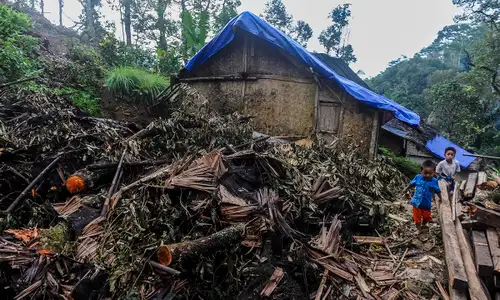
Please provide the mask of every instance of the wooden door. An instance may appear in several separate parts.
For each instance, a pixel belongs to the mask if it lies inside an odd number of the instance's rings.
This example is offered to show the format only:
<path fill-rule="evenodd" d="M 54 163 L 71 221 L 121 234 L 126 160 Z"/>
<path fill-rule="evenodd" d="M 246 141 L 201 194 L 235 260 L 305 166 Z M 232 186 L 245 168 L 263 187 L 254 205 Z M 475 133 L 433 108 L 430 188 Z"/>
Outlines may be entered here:
<path fill-rule="evenodd" d="M 317 128 L 319 133 L 323 134 L 327 134 L 336 135 L 339 133 L 340 123 L 341 107 L 342 109 L 341 103 L 335 102 L 320 101 L 318 109 L 318 126 Z"/>

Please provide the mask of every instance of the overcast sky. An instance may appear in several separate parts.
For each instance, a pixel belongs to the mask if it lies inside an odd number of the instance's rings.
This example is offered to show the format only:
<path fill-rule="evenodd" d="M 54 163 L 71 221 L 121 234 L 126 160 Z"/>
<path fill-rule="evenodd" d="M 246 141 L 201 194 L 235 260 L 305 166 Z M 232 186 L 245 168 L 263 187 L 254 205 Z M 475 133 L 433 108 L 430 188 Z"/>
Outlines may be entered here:
<path fill-rule="evenodd" d="M 351 3 L 352 17 L 350 24 L 350 32 L 349 41 L 353 46 L 358 61 L 351 65 L 354 71 L 361 70 L 365 72 L 368 77 L 374 76 L 385 69 L 388 63 L 402 55 L 411 56 L 433 41 L 438 31 L 445 26 L 453 23 L 453 16 L 459 11 L 450 0 L 353 0 L 349 1 L 331 0 L 283 0 L 288 10 L 293 16 L 295 20 L 302 20 L 308 23 L 312 27 L 314 35 L 309 42 L 308 49 L 321 52 L 322 48 L 317 39 L 320 32 L 329 25 L 328 14 L 337 4 Z M 77 20 L 81 10 L 81 6 L 77 0 L 65 0 L 65 16 L 63 21 L 65 26 L 73 25 L 70 19 Z M 241 0 L 242 4 L 239 11 L 250 11 L 258 15 L 263 12 L 266 0 Z M 55 22 L 58 18 L 57 13 L 57 0 L 45 0 L 46 10 L 46 17 Z M 106 7 L 103 9 L 105 18 L 119 21 L 119 14 Z M 121 32 L 119 23 L 116 28 Z"/>

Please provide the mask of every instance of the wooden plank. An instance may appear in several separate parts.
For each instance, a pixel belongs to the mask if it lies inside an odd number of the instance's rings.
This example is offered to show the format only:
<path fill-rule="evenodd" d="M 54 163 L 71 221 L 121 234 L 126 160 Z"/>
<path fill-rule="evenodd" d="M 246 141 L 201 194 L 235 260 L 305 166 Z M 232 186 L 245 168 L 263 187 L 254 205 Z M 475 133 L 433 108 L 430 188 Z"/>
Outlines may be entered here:
<path fill-rule="evenodd" d="M 466 187 L 467 181 L 468 180 L 465 180 L 461 182 L 460 186 L 460 190 L 463 195 L 464 192 Z"/>
<path fill-rule="evenodd" d="M 459 186 L 456 184 L 454 189 L 452 198 L 451 202 L 452 210 L 452 219 L 454 222 L 457 216 L 457 202 L 459 190 Z"/>
<path fill-rule="evenodd" d="M 489 227 L 486 231 L 487 238 L 490 251 L 492 257 L 493 265 L 494 272 L 498 275 L 500 275 L 500 251 L 499 242 L 498 231 L 494 228 Z"/>
<path fill-rule="evenodd" d="M 468 287 L 466 271 L 465 270 L 457 237 L 455 226 L 452 220 L 450 202 L 448 196 L 447 187 L 445 181 L 439 181 L 439 186 L 441 190 L 441 195 L 442 201 L 438 201 L 439 205 L 439 214 L 443 240 L 447 268 L 451 287 L 458 290 L 464 290 Z"/>
<path fill-rule="evenodd" d="M 481 230 L 485 230 L 489 227 L 488 226 L 476 220 L 463 220 L 465 221 L 461 221 L 462 227 L 462 228 L 466 229 Z"/>
<path fill-rule="evenodd" d="M 478 231 L 474 230 L 472 233 L 472 243 L 474 251 L 474 255 L 476 264 L 476 269 L 480 275 L 485 277 L 493 275 L 493 264 L 487 240 L 486 235 L 483 231 Z"/>
<path fill-rule="evenodd" d="M 472 217 L 472 219 L 476 220 L 482 223 L 496 228 L 500 228 L 500 212 L 496 212 L 496 211 L 481 207 L 469 202 L 467 202 L 473 209 L 474 213 Z"/>
<path fill-rule="evenodd" d="M 464 193 L 464 197 L 467 198 L 473 198 L 476 185 L 478 177 L 478 173 L 474 173 L 476 172 L 469 174 L 466 186 Z"/>
<path fill-rule="evenodd" d="M 487 176 L 486 172 L 482 171 L 478 173 L 478 180 L 476 186 L 480 186 L 484 183 L 487 182 Z"/>
<path fill-rule="evenodd" d="M 460 222 L 456 221 L 455 224 L 456 233 L 463 261 L 467 276 L 468 282 L 469 292 L 472 300 L 488 300 L 486 292 L 481 284 L 472 256 L 472 252 L 468 243 Z"/>
<path fill-rule="evenodd" d="M 463 210 L 463 206 L 461 202 L 457 202 L 456 205 L 456 219 L 462 220 L 463 218 L 464 220 L 464 214 L 462 210 Z"/>

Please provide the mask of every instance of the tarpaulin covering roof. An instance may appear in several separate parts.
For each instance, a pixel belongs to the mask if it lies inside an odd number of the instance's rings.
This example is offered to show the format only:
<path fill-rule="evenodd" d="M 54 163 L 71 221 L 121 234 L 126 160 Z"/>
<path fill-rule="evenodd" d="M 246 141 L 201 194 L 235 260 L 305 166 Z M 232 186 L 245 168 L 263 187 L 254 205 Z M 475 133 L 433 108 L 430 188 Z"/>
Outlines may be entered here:
<path fill-rule="evenodd" d="M 475 160 L 475 157 L 464 156 L 464 154 L 470 154 L 470 153 L 440 135 L 435 135 L 434 137 L 427 140 L 423 143 L 417 139 L 413 138 L 414 134 L 411 132 L 400 126 L 396 126 L 394 119 L 381 126 L 381 128 L 398 136 L 425 146 L 434 156 L 444 159 L 444 152 L 447 147 L 454 147 L 457 151 L 455 159 L 460 163 L 461 167 L 465 168 L 469 167 L 471 163 Z"/>
<path fill-rule="evenodd" d="M 349 67 L 347 63 L 345 63 L 342 59 L 334 57 L 324 53 L 312 53 L 315 57 L 319 59 L 325 64 L 332 70 L 339 75 L 360 85 L 366 88 L 371 90 L 369 86 Z"/>
<path fill-rule="evenodd" d="M 457 150 L 456 154 L 455 159 L 459 162 L 461 167 L 466 168 L 470 166 L 470 164 L 477 158 L 468 156 L 464 156 L 464 154 L 471 154 L 445 138 L 439 135 L 434 138 L 428 141 L 425 146 L 428 150 L 436 156 L 440 157 L 440 158 L 444 159 L 444 152 L 447 147 L 453 147 Z"/>
<path fill-rule="evenodd" d="M 238 28 L 259 38 L 266 40 L 290 55 L 298 59 L 322 77 L 333 80 L 341 86 L 345 91 L 358 100 L 373 107 L 393 112 L 396 118 L 413 126 L 418 126 L 420 122 L 420 118 L 417 114 L 395 102 L 372 91 L 350 80 L 343 77 L 338 74 L 292 39 L 275 28 L 257 16 L 249 12 L 243 12 L 228 22 L 225 27 L 186 64 L 186 69 L 192 71 L 197 67 L 201 65 L 226 46 L 235 38 L 234 28 Z"/>

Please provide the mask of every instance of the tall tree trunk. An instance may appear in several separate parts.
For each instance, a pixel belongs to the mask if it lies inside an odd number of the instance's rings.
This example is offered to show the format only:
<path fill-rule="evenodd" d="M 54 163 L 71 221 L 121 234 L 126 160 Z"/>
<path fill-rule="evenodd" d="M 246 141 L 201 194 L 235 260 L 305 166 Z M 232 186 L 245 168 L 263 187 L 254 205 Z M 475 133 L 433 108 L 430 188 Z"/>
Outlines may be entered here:
<path fill-rule="evenodd" d="M 64 4 L 63 0 L 58 0 L 59 6 L 59 25 L 62 26 L 63 26 L 62 18 L 63 12 L 63 8 Z"/>
<path fill-rule="evenodd" d="M 127 45 L 131 45 L 132 43 L 131 30 L 131 4 L 132 0 L 125 0 L 123 1 L 124 7 L 124 22 L 126 37 L 126 41 Z"/>
<path fill-rule="evenodd" d="M 44 16 L 44 0 L 40 0 L 40 8 L 42 16 Z"/>
<path fill-rule="evenodd" d="M 184 65 L 187 61 L 187 43 L 186 36 L 184 30 L 184 26 L 182 26 L 181 37 L 182 35 L 182 59 L 184 63 Z M 182 22 L 182 18 L 186 10 L 185 1 L 186 0 L 182 0 L 180 1 L 181 7 L 181 20 Z"/>
<path fill-rule="evenodd" d="M 86 28 L 91 38 L 92 36 L 93 38 L 93 19 L 92 4 L 92 0 L 85 0 L 85 6 L 86 24 Z"/>
<path fill-rule="evenodd" d="M 30 3 L 31 9 L 34 10 L 35 10 L 35 0 L 31 0 Z"/>

